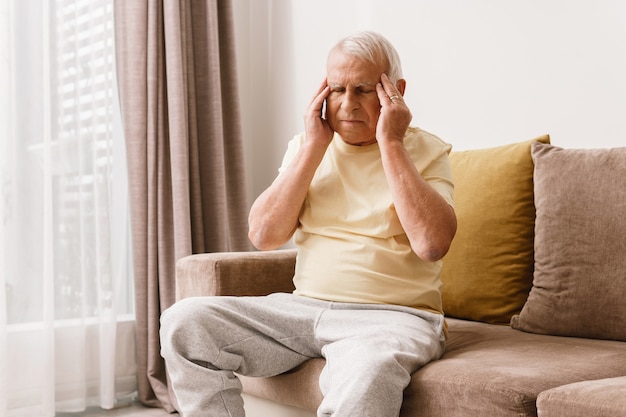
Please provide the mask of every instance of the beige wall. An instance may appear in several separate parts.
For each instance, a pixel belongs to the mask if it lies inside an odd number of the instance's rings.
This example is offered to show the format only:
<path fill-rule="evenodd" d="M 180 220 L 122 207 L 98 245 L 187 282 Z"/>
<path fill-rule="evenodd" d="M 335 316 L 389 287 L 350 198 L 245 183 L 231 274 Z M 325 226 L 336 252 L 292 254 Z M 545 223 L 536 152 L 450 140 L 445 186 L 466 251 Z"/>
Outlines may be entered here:
<path fill-rule="evenodd" d="M 361 29 L 374 29 L 386 35 L 399 50 L 408 84 L 406 98 L 413 111 L 413 123 L 440 136 L 459 150 L 491 146 L 528 139 L 549 132 L 554 144 L 567 147 L 605 147 L 626 146 L 626 2 L 619 0 L 573 1 L 561 0 L 352 0 L 291 1 L 287 0 L 234 0 L 236 21 L 249 189 L 251 201 L 272 181 L 288 140 L 303 128 L 302 115 L 314 90 L 324 75 L 324 61 L 329 47 L 342 36 Z"/>

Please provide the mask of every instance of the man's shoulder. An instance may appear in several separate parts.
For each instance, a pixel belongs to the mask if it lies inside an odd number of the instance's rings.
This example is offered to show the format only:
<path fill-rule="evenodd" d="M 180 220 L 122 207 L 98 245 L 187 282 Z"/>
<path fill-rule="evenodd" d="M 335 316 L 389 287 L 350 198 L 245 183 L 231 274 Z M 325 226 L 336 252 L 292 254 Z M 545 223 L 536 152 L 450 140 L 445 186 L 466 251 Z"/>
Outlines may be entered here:
<path fill-rule="evenodd" d="M 431 133 L 418 127 L 410 126 L 407 130 L 405 137 L 405 145 L 409 150 L 413 149 L 417 151 L 422 152 L 427 149 L 436 154 L 443 153 L 441 152 L 449 153 L 453 149 L 451 145 L 443 140 L 438 136 Z"/>
<path fill-rule="evenodd" d="M 297 134 L 291 139 L 290 139 L 288 143 L 288 147 L 299 147 L 304 143 L 306 139 L 306 135 L 305 132 L 301 132 Z"/>

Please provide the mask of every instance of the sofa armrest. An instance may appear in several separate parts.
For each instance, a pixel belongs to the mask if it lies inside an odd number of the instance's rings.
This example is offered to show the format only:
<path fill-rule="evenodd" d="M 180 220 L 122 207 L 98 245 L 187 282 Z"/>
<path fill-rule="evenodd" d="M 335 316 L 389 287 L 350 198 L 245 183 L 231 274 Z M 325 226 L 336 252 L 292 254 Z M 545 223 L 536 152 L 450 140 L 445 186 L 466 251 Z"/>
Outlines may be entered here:
<path fill-rule="evenodd" d="M 256 295 L 265 295 L 276 292 L 292 292 L 294 288 L 292 280 L 294 274 L 296 253 L 295 249 L 280 250 L 257 252 L 227 252 L 207 253 L 190 255 L 182 258 L 176 263 L 176 299 L 179 300 L 187 297 L 217 295 L 249 296 Z"/>
<path fill-rule="evenodd" d="M 574 417 L 585 416 L 610 417 L 626 415 L 626 376 L 594 380 L 582 381 L 565 385 L 550 389 L 539 394 L 536 402 L 539 415 L 550 417 Z"/>

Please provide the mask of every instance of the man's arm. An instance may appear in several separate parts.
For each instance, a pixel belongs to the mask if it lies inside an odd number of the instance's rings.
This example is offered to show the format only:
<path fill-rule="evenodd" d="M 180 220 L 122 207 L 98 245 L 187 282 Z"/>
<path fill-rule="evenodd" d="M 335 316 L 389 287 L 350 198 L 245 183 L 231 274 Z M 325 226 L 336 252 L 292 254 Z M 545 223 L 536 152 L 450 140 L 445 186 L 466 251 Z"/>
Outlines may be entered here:
<path fill-rule="evenodd" d="M 384 73 L 377 90 L 381 104 L 381 113 L 377 127 L 377 139 L 380 147 L 383 167 L 387 178 L 398 217 L 410 241 L 413 250 L 421 258 L 428 261 L 440 260 L 447 252 L 456 232 L 456 217 L 453 209 L 437 191 L 429 185 L 419 173 L 403 143 L 404 135 L 411 119 L 411 113 L 402 98 L 402 92 L 397 89 Z"/>
<path fill-rule="evenodd" d="M 333 132 L 326 120 L 322 118 L 322 109 L 324 101 L 330 92 L 325 79 L 312 99 L 304 117 L 306 140 L 287 168 L 254 202 L 249 213 L 249 237 L 254 246 L 261 250 L 269 250 L 277 248 L 288 241 L 292 236 L 299 224 L 298 217 L 314 175 L 320 163 L 333 136 Z"/>

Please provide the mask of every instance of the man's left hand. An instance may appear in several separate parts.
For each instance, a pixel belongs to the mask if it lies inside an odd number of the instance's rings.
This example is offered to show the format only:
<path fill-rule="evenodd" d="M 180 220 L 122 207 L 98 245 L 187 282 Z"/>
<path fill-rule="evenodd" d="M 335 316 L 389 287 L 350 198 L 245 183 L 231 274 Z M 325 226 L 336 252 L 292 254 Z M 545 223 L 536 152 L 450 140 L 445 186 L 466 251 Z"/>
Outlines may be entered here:
<path fill-rule="evenodd" d="M 381 106 L 381 110 L 377 125 L 376 137 L 379 142 L 394 140 L 402 141 L 406 131 L 412 119 L 412 115 L 410 110 L 404 101 L 402 93 L 393 83 L 384 72 L 381 76 L 381 82 L 376 85 L 376 90 Z"/>

